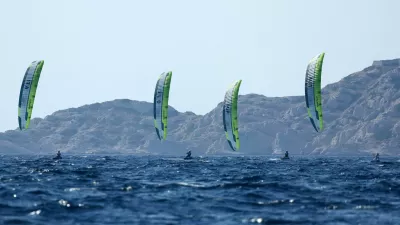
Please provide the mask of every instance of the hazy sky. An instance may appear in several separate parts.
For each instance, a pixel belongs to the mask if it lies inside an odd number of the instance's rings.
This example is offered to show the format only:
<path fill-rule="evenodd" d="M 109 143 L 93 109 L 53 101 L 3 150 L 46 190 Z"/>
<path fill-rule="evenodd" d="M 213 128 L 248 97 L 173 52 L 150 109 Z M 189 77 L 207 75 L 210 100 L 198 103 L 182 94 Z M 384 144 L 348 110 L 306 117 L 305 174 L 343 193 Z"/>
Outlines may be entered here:
<path fill-rule="evenodd" d="M 35 101 L 33 117 L 44 117 L 58 110 L 92 103 L 124 98 L 152 102 L 155 84 L 159 75 L 164 71 L 173 70 L 169 104 L 180 111 L 192 111 L 198 114 L 205 114 L 222 101 L 226 90 L 235 80 L 243 79 L 240 94 L 256 93 L 268 96 L 304 95 L 304 77 L 307 64 L 310 59 L 321 52 L 326 52 L 322 81 L 323 85 L 337 81 L 347 75 L 370 65 L 373 60 L 400 58 L 399 0 L 234 0 L 103 0 L 34 0 L 0 0 L 0 101 L 0 131 L 16 128 L 19 91 L 24 73 L 31 62 L 38 59 L 45 61 Z"/>

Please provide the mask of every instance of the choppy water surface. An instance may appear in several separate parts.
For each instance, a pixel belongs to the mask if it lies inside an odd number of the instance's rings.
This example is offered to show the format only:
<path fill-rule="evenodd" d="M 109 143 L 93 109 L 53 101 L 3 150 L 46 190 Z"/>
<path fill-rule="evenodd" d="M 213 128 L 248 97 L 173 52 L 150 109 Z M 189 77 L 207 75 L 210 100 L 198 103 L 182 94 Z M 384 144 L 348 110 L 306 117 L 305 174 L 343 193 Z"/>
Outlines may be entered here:
<path fill-rule="evenodd" d="M 0 224 L 121 224 L 322 224 L 400 224 L 400 161 L 395 158 L 382 158 L 382 163 L 371 163 L 369 158 L 297 158 L 285 161 L 264 157 L 207 157 L 190 160 L 168 157 L 98 156 L 66 156 L 60 161 L 51 160 L 51 156 L 2 156 L 0 168 Z"/>

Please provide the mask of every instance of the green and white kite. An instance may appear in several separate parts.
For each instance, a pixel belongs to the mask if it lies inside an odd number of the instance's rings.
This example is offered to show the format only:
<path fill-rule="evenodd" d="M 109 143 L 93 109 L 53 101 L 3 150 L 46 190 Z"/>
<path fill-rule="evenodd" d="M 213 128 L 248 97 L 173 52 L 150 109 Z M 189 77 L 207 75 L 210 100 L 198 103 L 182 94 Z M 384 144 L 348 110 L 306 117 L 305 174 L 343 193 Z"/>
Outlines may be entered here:
<path fill-rule="evenodd" d="M 238 116 L 237 112 L 238 100 L 238 94 L 241 83 L 241 80 L 239 80 L 227 90 L 224 101 L 223 110 L 222 115 L 223 113 L 223 122 L 225 134 L 229 144 L 233 151 L 235 151 L 239 150 L 240 146 L 238 127 Z"/>
<path fill-rule="evenodd" d="M 43 60 L 39 61 L 35 61 L 31 63 L 27 70 L 23 79 L 20 91 L 18 109 L 18 121 L 20 130 L 28 129 L 30 122 L 34 103 L 36 91 L 37 89 L 39 80 L 44 62 Z"/>
<path fill-rule="evenodd" d="M 321 78 L 323 61 L 325 53 L 321 53 L 310 60 L 307 68 L 305 82 L 305 98 L 308 115 L 310 119 L 311 123 L 316 131 L 319 132 L 323 130 L 323 121 L 322 108 L 321 85 Z"/>
<path fill-rule="evenodd" d="M 160 140 L 165 140 L 167 136 L 168 113 L 168 105 L 170 85 L 172 76 L 172 71 L 165 73 L 165 72 L 161 74 L 157 82 L 154 94 L 154 123 L 157 135 Z"/>

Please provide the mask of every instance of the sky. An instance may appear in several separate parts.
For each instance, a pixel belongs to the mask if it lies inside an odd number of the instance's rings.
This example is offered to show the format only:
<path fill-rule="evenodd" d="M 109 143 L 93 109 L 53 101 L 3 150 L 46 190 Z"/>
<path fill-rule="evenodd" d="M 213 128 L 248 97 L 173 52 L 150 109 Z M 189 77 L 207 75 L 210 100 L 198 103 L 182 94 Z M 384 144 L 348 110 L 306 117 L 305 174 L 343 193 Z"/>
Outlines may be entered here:
<path fill-rule="evenodd" d="M 204 114 L 212 110 L 223 99 L 225 92 L 234 81 L 242 79 L 240 95 L 255 93 L 270 97 L 304 95 L 305 70 L 310 59 L 322 52 L 326 53 L 323 67 L 322 86 L 335 82 L 352 73 L 369 66 L 375 60 L 400 58 L 399 0 L 391 0 L 199 0 L 57 0 L 0 0 L 0 132 L 18 127 L 17 119 L 19 91 L 25 71 L 32 61 L 45 60 L 38 88 L 32 118 L 47 116 L 58 110 L 117 99 L 127 99 L 152 102 L 156 81 L 163 71 L 173 71 L 169 105 L 182 112 L 191 111 L 197 114 Z"/>

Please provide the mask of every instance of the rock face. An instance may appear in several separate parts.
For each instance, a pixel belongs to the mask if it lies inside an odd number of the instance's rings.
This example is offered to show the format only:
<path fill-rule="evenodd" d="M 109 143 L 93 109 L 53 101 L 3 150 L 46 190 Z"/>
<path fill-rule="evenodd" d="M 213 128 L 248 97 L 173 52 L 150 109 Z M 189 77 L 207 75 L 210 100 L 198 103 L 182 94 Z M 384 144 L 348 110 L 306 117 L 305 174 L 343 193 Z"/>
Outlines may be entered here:
<path fill-rule="evenodd" d="M 314 131 L 307 116 L 303 96 L 270 98 L 261 95 L 251 94 L 239 97 L 239 130 L 241 142 L 240 152 L 233 152 L 229 149 L 222 126 L 222 103 L 203 117 L 190 112 L 181 113 L 169 106 L 169 126 L 167 141 L 159 142 L 155 133 L 151 103 L 126 100 L 117 100 L 58 111 L 42 119 L 34 119 L 29 130 L 25 131 L 13 130 L 0 134 L 0 153 L 8 154 L 13 153 L 23 154 L 30 153 L 53 153 L 57 150 L 70 153 L 143 154 L 169 154 L 182 155 L 190 148 L 195 155 L 214 154 L 243 154 L 252 155 L 281 154 L 287 150 L 294 154 L 323 154 L 338 155 L 342 154 L 353 155 L 377 152 L 395 155 L 399 154 L 400 142 L 400 59 L 376 61 L 369 67 L 348 76 L 336 83 L 328 85 L 322 90 L 325 130 L 319 134 Z"/>

